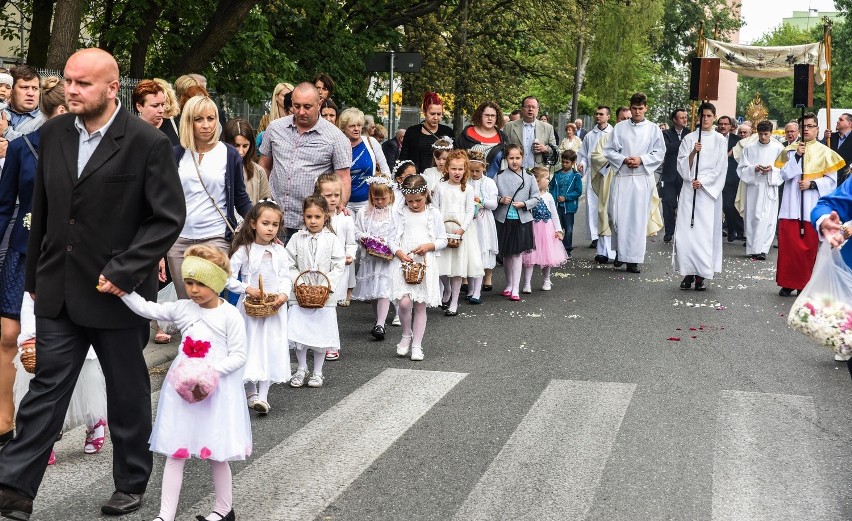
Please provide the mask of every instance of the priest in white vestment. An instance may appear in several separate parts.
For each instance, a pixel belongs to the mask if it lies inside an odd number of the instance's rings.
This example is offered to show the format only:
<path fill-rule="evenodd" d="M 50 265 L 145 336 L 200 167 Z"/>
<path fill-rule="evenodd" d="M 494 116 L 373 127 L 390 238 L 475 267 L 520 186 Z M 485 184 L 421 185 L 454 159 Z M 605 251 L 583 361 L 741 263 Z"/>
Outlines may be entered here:
<path fill-rule="evenodd" d="M 654 173 L 663 162 L 665 149 L 662 133 L 658 125 L 645 119 L 647 108 L 647 97 L 642 93 L 635 93 L 630 100 L 631 119 L 617 123 L 604 150 L 605 157 L 615 170 L 610 192 L 609 213 L 612 236 L 612 246 L 618 253 L 618 262 L 627 262 L 627 272 L 640 273 L 638 264 L 643 263 L 645 257 L 647 228 L 656 181 Z"/>
<path fill-rule="evenodd" d="M 596 147 L 592 150 L 588 163 L 590 183 L 588 189 L 594 193 L 596 198 L 595 217 L 598 236 L 596 247 L 595 261 L 600 264 L 605 264 L 616 259 L 617 253 L 612 246 L 612 234 L 609 222 L 608 210 L 610 189 L 615 170 L 609 163 L 603 153 L 603 149 L 611 136 L 612 127 L 608 127 L 609 131 L 605 132 L 597 141 Z M 620 122 L 630 118 L 630 110 L 626 107 L 619 107 L 616 112 L 616 121 Z M 587 197 L 587 203 L 591 205 L 591 199 Z M 592 134 L 588 133 L 587 138 Z"/>
<path fill-rule="evenodd" d="M 597 107 L 595 114 L 596 125 L 584 136 L 583 141 L 578 153 L 577 170 L 584 175 L 583 183 L 586 189 L 587 221 L 592 241 L 598 241 L 599 235 L 598 202 L 599 203 L 598 193 L 591 188 L 592 173 L 591 156 L 597 146 L 600 139 L 611 132 L 612 128 L 608 123 L 610 116 L 610 107 L 601 105 Z"/>
<path fill-rule="evenodd" d="M 699 108 L 701 131 L 699 143 L 699 131 L 692 132 L 683 138 L 678 155 L 678 173 L 684 180 L 679 197 L 678 211 L 675 229 L 673 253 L 673 268 L 684 277 L 680 285 L 681 289 L 691 289 L 693 282 L 697 291 L 705 291 L 704 279 L 711 279 L 722 270 L 722 216 L 723 202 L 722 193 L 725 183 L 728 165 L 727 150 L 728 138 L 713 130 L 716 113 L 715 105 L 705 102 Z"/>
<path fill-rule="evenodd" d="M 784 148 L 777 140 L 772 139 L 772 124 L 768 121 L 762 121 L 757 124 L 757 140 L 745 146 L 740 157 L 737 171 L 741 181 L 745 184 L 744 197 L 744 222 L 746 237 L 746 253 L 754 260 L 765 261 L 775 237 L 779 204 L 779 195 L 778 186 L 783 184 L 780 174 L 780 169 L 774 166 L 775 160 Z"/>

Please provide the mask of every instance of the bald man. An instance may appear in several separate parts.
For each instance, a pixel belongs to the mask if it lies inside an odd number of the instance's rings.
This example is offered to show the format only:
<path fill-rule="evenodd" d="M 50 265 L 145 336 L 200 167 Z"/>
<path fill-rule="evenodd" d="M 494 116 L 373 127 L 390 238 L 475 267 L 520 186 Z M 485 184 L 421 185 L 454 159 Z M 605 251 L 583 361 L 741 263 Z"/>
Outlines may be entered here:
<path fill-rule="evenodd" d="M 185 218 L 185 202 L 170 142 L 163 133 L 125 110 L 117 98 L 119 74 L 114 57 L 99 49 L 84 49 L 69 57 L 64 70 L 66 102 L 70 113 L 50 119 L 41 129 L 40 160 L 36 174 L 24 289 L 35 298 L 37 369 L 29 391 L 23 399 L 17 417 L 17 437 L 0 449 L 0 515 L 14 520 L 28 520 L 56 436 L 59 432 L 90 343 L 97 353 L 106 383 L 110 436 L 114 451 L 113 473 L 115 492 L 101 509 L 107 515 L 120 515 L 139 509 L 152 469 L 152 456 L 148 448 L 151 425 L 150 380 L 142 352 L 150 335 L 148 320 L 134 314 L 117 298 L 134 290 L 148 300 L 156 300 L 159 263 L 182 230 Z"/>

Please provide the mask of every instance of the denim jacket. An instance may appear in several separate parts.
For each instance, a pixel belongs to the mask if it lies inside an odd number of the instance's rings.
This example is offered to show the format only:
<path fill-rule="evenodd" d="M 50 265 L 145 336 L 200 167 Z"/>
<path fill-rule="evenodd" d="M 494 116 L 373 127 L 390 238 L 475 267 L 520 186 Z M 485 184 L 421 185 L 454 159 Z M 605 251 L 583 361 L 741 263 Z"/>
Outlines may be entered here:
<path fill-rule="evenodd" d="M 563 171 L 555 172 L 549 184 L 549 191 L 556 202 L 557 209 L 567 213 L 575 213 L 578 208 L 578 200 L 582 193 L 582 176 L 573 169 L 567 172 Z M 559 202 L 559 197 L 564 197 L 565 201 Z"/>

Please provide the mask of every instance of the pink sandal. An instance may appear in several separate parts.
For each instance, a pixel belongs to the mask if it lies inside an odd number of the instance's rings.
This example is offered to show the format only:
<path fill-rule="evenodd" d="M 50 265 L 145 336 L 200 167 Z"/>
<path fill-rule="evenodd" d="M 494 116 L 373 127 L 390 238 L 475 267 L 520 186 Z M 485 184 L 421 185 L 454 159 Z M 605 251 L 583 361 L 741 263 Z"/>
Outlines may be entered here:
<path fill-rule="evenodd" d="M 86 434 L 86 438 L 84 448 L 84 454 L 98 454 L 102 449 L 105 442 L 105 434 L 106 422 L 103 418 L 99 420 L 91 429 L 92 430 L 87 429 Z M 100 426 L 103 430 L 101 436 L 96 438 L 94 436 Z"/>
<path fill-rule="evenodd" d="M 55 451 L 53 450 L 51 450 L 50 456 L 48 461 L 48 465 L 54 465 L 56 462 L 56 458 Z"/>

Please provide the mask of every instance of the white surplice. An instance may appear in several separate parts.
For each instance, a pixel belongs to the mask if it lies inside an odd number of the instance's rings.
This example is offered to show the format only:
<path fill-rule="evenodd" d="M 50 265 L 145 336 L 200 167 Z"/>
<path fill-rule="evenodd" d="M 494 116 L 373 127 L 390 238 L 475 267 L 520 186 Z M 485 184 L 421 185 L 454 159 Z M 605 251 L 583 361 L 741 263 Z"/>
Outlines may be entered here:
<path fill-rule="evenodd" d="M 587 221 L 590 232 L 591 239 L 595 240 L 599 239 L 598 217 L 598 205 L 599 201 L 598 196 L 591 188 L 591 175 L 592 173 L 591 156 L 601 138 L 612 131 L 612 127 L 608 124 L 602 129 L 595 125 L 592 130 L 587 133 L 578 152 L 577 164 L 582 166 L 584 187 L 586 192 L 587 213 L 588 217 Z"/>
<path fill-rule="evenodd" d="M 746 238 L 746 254 L 751 255 L 770 252 L 775 236 L 779 205 L 779 195 L 778 188 L 783 182 L 780 176 L 780 169 L 774 166 L 775 160 L 784 148 L 778 141 L 771 139 L 766 145 L 757 141 L 745 146 L 739 161 L 737 172 L 741 180 L 745 185 L 745 204 L 744 219 Z M 766 174 L 755 171 L 756 166 L 769 166 L 773 169 Z"/>
<path fill-rule="evenodd" d="M 654 171 L 664 162 L 665 146 L 662 133 L 657 125 L 647 120 L 636 123 L 629 119 L 616 124 L 604 149 L 604 154 L 609 162 L 616 170 L 610 192 L 609 210 L 610 224 L 612 231 L 612 246 L 618 253 L 619 260 L 626 263 L 643 263 L 645 258 L 647 228 L 655 184 Z M 626 157 L 641 157 L 642 164 L 635 168 L 629 168 L 625 163 Z"/>
<path fill-rule="evenodd" d="M 727 171 L 727 138 L 716 131 L 703 131 L 701 135 L 702 150 L 691 166 L 689 156 L 698 140 L 698 132 L 696 131 L 684 136 L 678 154 L 678 173 L 684 179 L 679 199 L 673 250 L 673 268 L 681 275 L 696 275 L 709 280 L 722 270 L 722 214 L 723 200 L 721 195 L 724 187 Z M 692 188 L 692 182 L 695 177 L 695 163 L 696 159 L 698 164 L 698 179 L 702 185 L 697 191 Z M 692 223 L 693 205 L 695 210 L 694 215 L 694 224 Z"/>

